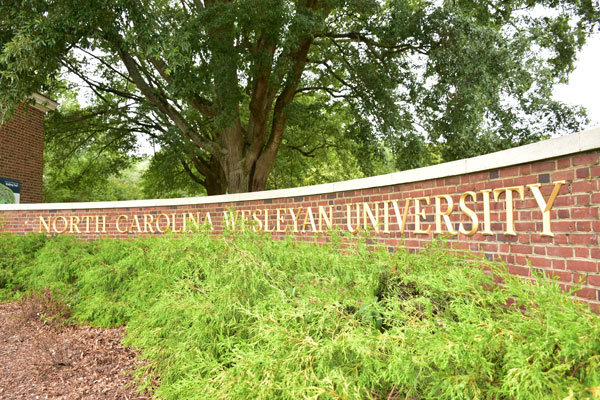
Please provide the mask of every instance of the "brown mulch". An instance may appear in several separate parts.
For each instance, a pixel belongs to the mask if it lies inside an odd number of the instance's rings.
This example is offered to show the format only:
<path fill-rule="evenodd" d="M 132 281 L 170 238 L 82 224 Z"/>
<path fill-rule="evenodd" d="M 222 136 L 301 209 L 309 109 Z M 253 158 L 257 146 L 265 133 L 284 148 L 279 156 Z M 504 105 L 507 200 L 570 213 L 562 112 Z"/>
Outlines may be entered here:
<path fill-rule="evenodd" d="M 123 328 L 103 329 L 44 322 L 25 302 L 0 304 L 0 399 L 150 399 L 149 393 L 142 395 L 137 393 L 131 372 L 140 364 L 132 350 L 122 346 L 120 342 L 124 334 Z"/>

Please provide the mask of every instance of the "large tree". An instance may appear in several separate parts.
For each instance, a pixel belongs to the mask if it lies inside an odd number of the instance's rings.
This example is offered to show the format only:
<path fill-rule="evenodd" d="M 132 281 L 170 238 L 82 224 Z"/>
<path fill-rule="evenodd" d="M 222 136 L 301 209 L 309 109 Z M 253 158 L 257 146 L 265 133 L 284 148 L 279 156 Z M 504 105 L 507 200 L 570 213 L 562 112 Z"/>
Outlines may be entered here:
<path fill-rule="evenodd" d="M 441 151 L 443 159 L 466 156 L 533 140 L 543 135 L 575 129 L 581 121 L 578 111 L 551 100 L 552 85 L 565 80 L 586 37 L 598 27 L 599 14 L 598 0 L 455 0 L 447 1 L 407 0 L 236 0 L 4 0 L 0 6 L 0 102 L 4 116 L 29 93 L 42 90 L 67 73 L 92 90 L 97 101 L 119 112 L 133 130 L 143 130 L 163 146 L 175 149 L 175 158 L 210 194 L 263 190 L 284 139 L 289 117 L 299 96 L 327 95 L 326 107 L 341 102 L 352 111 L 354 126 L 366 126 L 357 141 L 384 141 L 407 166 L 418 164 L 424 139 L 446 145 Z"/>

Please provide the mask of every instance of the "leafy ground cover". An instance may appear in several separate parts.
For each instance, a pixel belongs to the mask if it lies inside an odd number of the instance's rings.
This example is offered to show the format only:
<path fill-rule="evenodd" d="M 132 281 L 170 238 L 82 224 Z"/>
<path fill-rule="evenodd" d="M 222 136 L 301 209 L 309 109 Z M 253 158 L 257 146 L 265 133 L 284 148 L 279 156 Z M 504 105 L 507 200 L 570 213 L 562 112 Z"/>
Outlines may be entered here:
<path fill-rule="evenodd" d="M 47 288 L 69 305 L 74 320 L 101 327 L 127 326 L 125 344 L 137 347 L 146 363 L 137 370 L 142 388 L 158 381 L 154 391 L 156 398 L 171 399 L 233 398 L 238 399 L 476 399 L 567 399 L 600 398 L 600 319 L 564 293 L 553 282 L 520 280 L 505 273 L 501 266 L 444 251 L 440 242 L 421 253 L 373 251 L 361 243 L 342 249 L 339 238 L 334 235 L 330 243 L 322 245 L 289 240 L 277 241 L 256 233 L 227 234 L 217 239 L 201 232 L 190 236 L 170 236 L 121 241 L 103 240 L 88 243 L 66 236 L 47 239 L 41 236 L 0 236 L 0 296 L 9 299 L 29 291 Z M 504 283 L 497 286 L 490 270 Z"/>

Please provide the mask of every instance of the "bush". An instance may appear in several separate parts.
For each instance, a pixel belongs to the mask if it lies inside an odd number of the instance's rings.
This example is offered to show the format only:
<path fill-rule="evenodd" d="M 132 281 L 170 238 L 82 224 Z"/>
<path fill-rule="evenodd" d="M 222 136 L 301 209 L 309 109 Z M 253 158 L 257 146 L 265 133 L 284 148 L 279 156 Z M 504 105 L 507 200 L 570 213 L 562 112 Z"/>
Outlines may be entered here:
<path fill-rule="evenodd" d="M 26 288 L 25 278 L 28 274 L 26 271 L 30 266 L 38 251 L 43 248 L 46 242 L 46 237 L 43 235 L 36 235 L 34 234 L 22 236 L 0 233 L 0 300 L 5 300 L 13 298 Z"/>
<path fill-rule="evenodd" d="M 61 292 L 76 320 L 100 326 L 127 325 L 127 344 L 136 346 L 149 364 L 139 374 L 147 385 L 157 375 L 161 384 L 154 390 L 158 398 L 235 398 L 264 399 L 310 398 L 509 399 L 600 398 L 600 328 L 598 317 L 560 291 L 556 283 L 539 280 L 527 281 L 510 276 L 499 266 L 471 257 L 450 254 L 438 245 L 420 253 L 371 251 L 361 244 L 341 249 L 337 237 L 324 246 L 287 239 L 277 242 L 264 235 L 251 233 L 231 234 L 216 238 L 200 233 L 190 236 L 171 236 L 122 241 L 104 240 L 88 243 L 65 237 L 48 240 L 29 257 L 18 284 L 33 289 L 48 287 Z M 33 241 L 32 237 L 0 237 L 0 249 L 6 249 L 5 242 Z"/>

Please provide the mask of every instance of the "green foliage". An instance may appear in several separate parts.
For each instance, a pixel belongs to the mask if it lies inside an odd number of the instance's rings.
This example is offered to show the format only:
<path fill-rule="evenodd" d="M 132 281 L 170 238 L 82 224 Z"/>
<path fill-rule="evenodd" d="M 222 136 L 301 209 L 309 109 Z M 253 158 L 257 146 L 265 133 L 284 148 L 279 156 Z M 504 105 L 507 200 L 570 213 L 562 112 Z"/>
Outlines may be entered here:
<path fill-rule="evenodd" d="M 104 171 L 106 164 L 102 165 L 103 161 L 109 163 L 106 153 L 101 160 L 91 160 L 87 157 L 91 154 L 86 154 L 79 157 L 75 157 L 70 159 L 60 167 L 52 160 L 48 160 L 44 165 L 45 170 L 43 186 L 43 197 L 45 203 L 68 202 L 114 201 L 142 199 L 146 197 L 141 186 L 141 177 L 144 173 L 143 168 L 147 163 L 140 161 L 122 170 L 116 170 Z"/>
<path fill-rule="evenodd" d="M 502 267 L 469 257 L 450 254 L 438 245 L 414 255 L 406 251 L 368 250 L 365 245 L 353 242 L 341 249 L 347 239 L 333 236 L 329 244 L 319 245 L 292 240 L 274 241 L 264 235 L 247 232 L 216 238 L 201 232 L 190 236 L 172 236 L 124 241 L 101 240 L 87 243 L 65 237 L 49 239 L 22 267 L 21 281 L 34 289 L 48 286 L 63 293 L 78 321 L 104 326 L 127 324 L 126 343 L 137 347 L 149 365 L 139 371 L 140 377 L 159 377 L 156 398 L 246 398 L 250 399 L 297 398 L 552 399 L 561 398 L 598 398 L 600 387 L 600 319 L 573 300 L 554 283 L 541 280 L 527 281 L 508 275 Z M 0 259 L 15 246 L 35 238 L 4 236 L 0 238 Z M 490 271 L 504 283 L 499 286 Z"/>
<path fill-rule="evenodd" d="M 485 1 L 341 0 L 143 1 L 86 1 L 83 6 L 80 0 L 4 0 L 0 6 L 0 109 L 3 119 L 32 92 L 55 88 L 63 78 L 83 85 L 93 97 L 90 114 L 102 110 L 96 121 L 109 127 L 96 132 L 102 144 L 128 143 L 136 133 L 142 133 L 177 155 L 175 172 L 184 171 L 210 194 L 264 190 L 282 144 L 298 147 L 297 137 L 314 138 L 328 145 L 354 142 L 348 150 L 388 148 L 400 168 L 410 168 L 442 160 L 448 161 L 536 141 L 545 135 L 572 132 L 586 124 L 585 110 L 552 100 L 552 87 L 565 82 L 587 37 L 599 29 L 600 11 L 597 0 L 501 0 Z M 295 109 L 316 106 L 326 114 L 317 119 L 317 132 L 289 132 L 311 124 L 312 109 L 302 122 L 293 122 Z M 334 129 L 323 131 L 325 117 L 332 109 Z M 370 157 L 356 157 L 361 169 L 370 168 Z M 343 156 L 335 153 L 334 162 L 344 167 Z M 347 125 L 339 121 L 339 107 L 349 114 L 343 118 Z M 276 175 L 270 183 L 277 186 L 282 177 Z M 311 150 L 314 144 L 309 141 L 303 151 Z M 350 162 L 350 175 L 358 168 Z"/>
<path fill-rule="evenodd" d="M 268 189 L 305 186 L 359 178 L 393 172 L 394 168 L 393 158 L 380 142 L 367 140 L 368 123 L 354 116 L 350 108 L 340 103 L 328 104 L 327 96 L 311 94 L 302 96 L 288 110 L 289 119 L 287 132 L 267 184 Z"/>
<path fill-rule="evenodd" d="M 33 261 L 37 256 L 38 251 L 43 248 L 46 242 L 46 237 L 43 235 L 33 235 L 17 236 L 10 234 L 0 233 L 0 300 L 11 298 L 15 294 L 26 289 L 29 270 Z M 0 226 L 4 221 L 0 220 Z"/>
<path fill-rule="evenodd" d="M 162 148 L 152 156 L 148 163 L 147 167 L 142 174 L 139 186 L 141 190 L 146 198 L 169 198 L 188 197 L 206 195 L 206 189 L 195 181 L 189 176 L 180 160 L 180 155 L 177 148 L 173 146 L 168 146 Z"/>
<path fill-rule="evenodd" d="M 76 99 L 77 91 L 63 89 L 55 93 L 61 96 L 61 106 L 59 111 L 50 114 L 46 120 L 45 133 L 44 172 L 44 202 L 101 201 L 141 199 L 143 195 L 137 183 L 140 179 L 142 164 L 138 157 L 132 155 L 136 148 L 136 136 L 120 123 L 115 126 L 114 122 L 119 120 L 127 112 L 118 106 L 108 107 L 103 104 L 82 108 Z"/>

